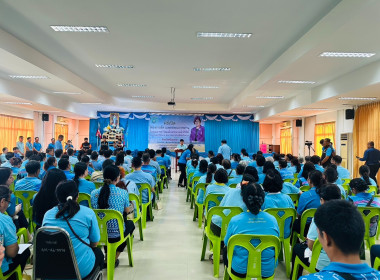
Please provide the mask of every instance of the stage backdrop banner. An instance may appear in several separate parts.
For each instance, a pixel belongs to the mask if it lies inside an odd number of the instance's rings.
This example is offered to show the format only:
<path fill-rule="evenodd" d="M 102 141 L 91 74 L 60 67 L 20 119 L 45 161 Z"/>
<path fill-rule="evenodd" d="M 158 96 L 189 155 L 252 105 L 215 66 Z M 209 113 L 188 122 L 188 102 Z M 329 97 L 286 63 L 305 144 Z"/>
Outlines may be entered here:
<path fill-rule="evenodd" d="M 169 150 L 173 151 L 179 143 L 180 139 L 184 139 L 186 145 L 193 143 L 196 149 L 200 152 L 205 152 L 205 128 L 202 126 L 200 117 L 188 116 L 164 115 L 150 115 L 149 132 L 149 148 L 154 149 L 158 149 L 165 147 Z"/>

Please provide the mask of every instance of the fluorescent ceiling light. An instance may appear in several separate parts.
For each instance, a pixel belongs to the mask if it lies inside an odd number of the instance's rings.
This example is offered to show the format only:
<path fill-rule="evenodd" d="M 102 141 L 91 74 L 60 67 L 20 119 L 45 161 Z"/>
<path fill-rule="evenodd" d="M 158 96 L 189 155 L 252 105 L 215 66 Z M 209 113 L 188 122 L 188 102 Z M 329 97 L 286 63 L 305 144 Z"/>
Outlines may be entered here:
<path fill-rule="evenodd" d="M 245 105 L 242 107 L 249 108 L 263 108 L 266 106 L 260 105 Z"/>
<path fill-rule="evenodd" d="M 377 98 L 375 97 L 340 97 L 337 99 L 342 100 L 377 100 Z"/>
<path fill-rule="evenodd" d="M 210 67 L 202 68 L 196 67 L 192 69 L 197 72 L 200 71 L 229 71 L 232 69 L 229 67 Z"/>
<path fill-rule="evenodd" d="M 255 98 L 262 99 L 282 99 L 285 97 L 283 96 L 258 96 Z"/>
<path fill-rule="evenodd" d="M 148 96 L 132 96 L 132 98 L 153 98 L 156 96 L 150 96 L 146 95 Z"/>
<path fill-rule="evenodd" d="M 4 102 L 5 104 L 20 105 L 32 105 L 32 103 L 28 102 Z"/>
<path fill-rule="evenodd" d="M 324 52 L 319 55 L 321 57 L 330 57 L 349 58 L 368 58 L 373 56 L 377 53 L 367 53 L 351 52 L 353 53 L 347 52 Z"/>
<path fill-rule="evenodd" d="M 191 98 L 191 100 L 211 100 L 215 98 L 212 97 L 193 97 L 195 98 Z"/>
<path fill-rule="evenodd" d="M 311 81 L 295 80 L 279 80 L 278 83 L 293 84 L 314 84 L 317 82 Z"/>
<path fill-rule="evenodd" d="M 103 103 L 97 102 L 83 102 L 80 104 L 87 105 L 100 105 Z"/>
<path fill-rule="evenodd" d="M 10 78 L 15 79 L 49 79 L 49 77 L 42 75 L 9 75 Z"/>
<path fill-rule="evenodd" d="M 103 64 L 96 64 L 94 65 L 98 68 L 107 68 L 124 69 L 133 69 L 134 67 L 134 65 L 119 65 Z"/>
<path fill-rule="evenodd" d="M 58 92 L 52 92 L 55 94 L 59 94 L 74 95 L 79 95 L 83 93 L 77 92 L 62 92 L 56 91 Z"/>
<path fill-rule="evenodd" d="M 252 35 L 252 33 L 228 33 L 210 32 L 198 32 L 197 35 L 198 38 L 250 38 Z"/>
<path fill-rule="evenodd" d="M 317 111 L 327 111 L 332 109 L 324 108 L 303 108 L 302 110 Z"/>
<path fill-rule="evenodd" d="M 109 31 L 107 27 L 103 26 L 57 26 L 54 25 L 50 26 L 54 31 L 59 32 L 95 32 L 108 33 Z"/>
<path fill-rule="evenodd" d="M 194 89 L 217 89 L 220 87 L 218 86 L 193 86 Z"/>
<path fill-rule="evenodd" d="M 118 83 L 117 86 L 122 87 L 145 87 L 148 85 L 144 84 L 138 84 L 122 83 Z"/>

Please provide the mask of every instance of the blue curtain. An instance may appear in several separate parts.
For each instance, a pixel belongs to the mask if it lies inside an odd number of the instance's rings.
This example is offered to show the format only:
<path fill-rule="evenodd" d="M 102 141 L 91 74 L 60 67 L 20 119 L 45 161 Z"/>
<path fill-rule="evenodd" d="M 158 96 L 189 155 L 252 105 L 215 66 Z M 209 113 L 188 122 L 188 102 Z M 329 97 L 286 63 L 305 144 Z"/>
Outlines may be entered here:
<path fill-rule="evenodd" d="M 98 127 L 98 119 L 90 119 L 89 137 L 89 141 L 92 147 L 92 149 L 96 149 L 97 145 L 97 139 L 96 134 Z"/>
<path fill-rule="evenodd" d="M 240 149 L 244 148 L 250 153 L 257 152 L 259 149 L 259 123 L 255 122 L 238 120 L 240 121 L 231 121 L 227 120 L 217 121 L 211 121 L 209 120 L 205 122 L 205 135 L 206 137 L 205 142 L 206 152 L 209 150 L 213 150 L 216 155 L 218 149 L 221 144 L 221 140 L 226 139 L 227 143 L 232 149 L 233 153 L 240 153 Z"/>
<path fill-rule="evenodd" d="M 125 145 L 126 145 L 128 149 L 132 150 L 132 151 L 136 149 L 141 150 L 139 151 L 146 149 L 148 146 L 149 121 L 149 120 L 134 118 L 136 119 L 130 120 L 128 120 L 128 125 L 126 130 L 125 141 Z"/>

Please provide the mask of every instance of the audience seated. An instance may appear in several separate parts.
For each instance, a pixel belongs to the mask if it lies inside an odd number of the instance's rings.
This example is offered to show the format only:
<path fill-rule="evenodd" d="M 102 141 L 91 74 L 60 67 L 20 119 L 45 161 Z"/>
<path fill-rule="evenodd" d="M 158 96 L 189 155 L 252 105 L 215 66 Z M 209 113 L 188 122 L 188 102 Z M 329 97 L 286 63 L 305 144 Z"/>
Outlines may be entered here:
<path fill-rule="evenodd" d="M 157 182 L 157 170 L 154 166 L 150 165 L 150 157 L 149 153 L 145 153 L 142 155 L 142 159 L 143 163 L 141 167 L 141 170 L 146 173 L 150 174 L 154 179 L 155 182 Z"/>
<path fill-rule="evenodd" d="M 294 178 L 294 174 L 291 169 L 288 168 L 288 165 L 286 161 L 284 160 L 280 160 L 279 162 L 279 166 L 280 170 L 279 171 L 282 178 L 283 179 L 292 179 Z"/>
<path fill-rule="evenodd" d="M 239 184 L 241 181 L 243 177 L 243 174 L 245 170 L 245 166 L 244 166 L 240 164 L 238 165 L 237 165 L 235 174 L 234 178 L 230 178 L 227 184 L 228 184 L 229 187 L 232 184 Z"/>
<path fill-rule="evenodd" d="M 58 164 L 63 154 L 63 150 L 61 149 L 55 149 L 54 154 L 57 161 Z"/>
<path fill-rule="evenodd" d="M 156 152 L 152 149 L 150 149 L 148 153 L 149 153 L 150 157 L 150 160 L 149 165 L 153 166 L 156 170 L 157 177 L 159 177 L 159 174 L 161 174 L 161 170 L 159 165 L 157 161 L 156 160 Z"/>
<path fill-rule="evenodd" d="M 249 166 L 247 166 L 244 171 L 243 176 L 244 178 L 244 175 L 250 175 L 252 176 L 254 180 L 253 182 L 255 183 L 259 181 L 259 178 L 258 173 L 255 167 Z M 236 187 L 237 189 L 241 189 L 241 183 L 239 183 Z"/>
<path fill-rule="evenodd" d="M 239 154 L 235 153 L 233 153 L 231 157 L 232 158 L 231 161 L 231 167 L 232 169 L 236 169 L 238 165 L 241 160 L 241 158 Z"/>
<path fill-rule="evenodd" d="M 104 168 L 110 165 L 114 165 L 114 161 L 110 160 L 112 159 L 107 159 L 102 162 L 102 171 L 95 171 L 91 176 L 91 181 L 94 182 L 102 182 L 103 180 L 103 172 Z"/>
<path fill-rule="evenodd" d="M 15 185 L 15 190 L 18 191 L 39 191 L 39 190 L 41 186 L 41 181 L 38 177 L 40 173 L 41 164 L 37 161 L 31 160 L 26 164 L 25 168 L 26 172 L 27 172 L 28 176 L 22 179 L 17 181 Z"/>
<path fill-rule="evenodd" d="M 346 197 L 346 193 L 344 188 L 342 186 L 340 180 L 338 176 L 337 170 L 335 165 L 330 165 L 330 166 L 326 168 L 323 174 L 324 177 L 327 183 L 332 184 L 336 184 L 340 190 L 341 194 L 345 197 Z"/>
<path fill-rule="evenodd" d="M 104 184 L 100 189 L 94 190 L 91 194 L 91 204 L 94 209 L 110 209 L 118 211 L 124 216 L 124 235 L 132 234 L 135 228 L 133 221 L 127 220 L 126 215 L 133 211 L 134 206 L 130 205 L 128 192 L 115 186 L 120 180 L 120 169 L 114 165 L 109 165 L 103 170 Z M 120 232 L 116 220 L 111 220 L 107 225 L 108 240 L 110 243 L 114 243 L 120 240 Z M 118 266 L 120 253 L 124 251 L 128 241 L 126 241 L 117 248 L 115 268 Z"/>
<path fill-rule="evenodd" d="M 116 159 L 115 164 L 117 167 L 121 167 L 122 170 L 121 171 L 124 175 L 125 173 L 125 171 L 130 172 L 130 170 L 127 164 L 124 163 L 124 154 L 123 152 L 119 152 L 116 156 Z"/>
<path fill-rule="evenodd" d="M 226 235 L 223 243 L 228 247 L 228 242 L 231 236 L 238 234 L 272 235 L 279 237 L 279 233 L 280 233 L 276 219 L 271 215 L 260 210 L 265 198 L 265 193 L 259 184 L 254 183 L 250 183 L 242 186 L 241 192 L 243 200 L 248 210 L 232 218 L 228 226 Z M 237 247 L 234 251 L 231 265 L 233 274 L 239 277 L 246 278 L 247 265 L 255 265 L 253 264 L 248 264 L 248 253 L 245 249 Z M 262 258 L 261 269 L 263 278 L 272 276 L 277 265 L 275 262 L 275 253 L 273 248 L 267 248 L 262 253 Z M 227 260 L 227 247 L 225 246 L 223 259 L 226 266 L 231 260 Z M 254 240 L 253 245 L 259 244 L 259 240 Z"/>
<path fill-rule="evenodd" d="M 43 221 L 42 226 L 55 226 L 65 229 L 68 233 L 72 242 L 76 259 L 81 277 L 83 278 L 91 274 L 91 272 L 98 268 L 102 269 L 104 262 L 104 256 L 100 248 L 97 247 L 100 237 L 100 232 L 96 216 L 94 212 L 90 208 L 79 205 L 77 201 L 79 193 L 76 183 L 72 181 L 61 181 L 56 188 L 56 194 L 58 205 L 46 212 Z"/>
<path fill-rule="evenodd" d="M 12 157 L 14 158 L 11 158 L 9 162 L 10 162 L 11 166 L 12 172 L 13 175 L 17 175 L 19 173 L 21 166 L 22 162 L 21 158 L 16 157 Z"/>
<path fill-rule="evenodd" d="M 203 160 L 200 161 L 199 164 L 198 168 L 195 170 L 194 175 L 190 177 L 190 183 L 194 182 L 193 181 L 193 178 L 197 177 L 201 177 L 205 175 L 207 172 L 208 165 L 207 161 L 203 159 Z"/>
<path fill-rule="evenodd" d="M 361 175 L 361 179 L 365 181 L 365 183 L 369 186 L 377 186 L 376 182 L 371 178 L 370 177 L 370 168 L 368 166 L 364 165 L 362 165 L 359 169 L 359 174 Z"/>
<path fill-rule="evenodd" d="M 257 167 L 256 167 L 258 175 L 263 174 L 263 169 L 265 162 L 266 162 L 265 157 L 264 157 L 261 155 L 257 155 L 256 160 Z"/>
<path fill-rule="evenodd" d="M 100 171 L 102 170 L 102 166 L 100 162 L 98 160 L 98 153 L 95 151 L 94 150 L 91 154 L 91 161 L 92 167 L 93 167 L 95 171 Z"/>
<path fill-rule="evenodd" d="M 87 155 L 83 155 L 80 161 L 80 162 L 85 163 L 87 165 L 88 175 L 91 176 L 95 171 L 90 165 L 90 159 Z"/>
<path fill-rule="evenodd" d="M 96 189 L 95 184 L 92 182 L 88 181 L 84 178 L 88 176 L 88 169 L 87 165 L 83 162 L 79 162 L 75 164 L 74 169 L 74 177 L 73 179 L 76 183 L 80 194 L 81 193 L 85 193 L 91 195 L 91 192 Z"/>
<path fill-rule="evenodd" d="M 71 148 L 70 147 L 67 151 L 67 156 L 68 154 L 69 158 L 70 165 L 75 165 L 78 161 L 78 160 L 74 155 L 74 150 Z"/>
<path fill-rule="evenodd" d="M 18 255 L 19 247 L 17 241 L 17 229 L 12 221 L 12 217 L 5 214 L 7 208 L 9 208 L 11 201 L 11 192 L 7 185 L 0 185 L 0 235 L 3 237 L 2 244 L 5 248 L 5 256 L 1 264 L 1 270 L 4 276 L 6 276 L 20 265 L 21 266 L 21 270 L 23 273 L 26 263 L 30 256 L 30 250 L 26 249 L 25 251 Z M 10 279 L 17 278 L 12 276 Z"/>
<path fill-rule="evenodd" d="M 293 173 L 293 177 L 295 173 L 298 173 L 298 175 L 301 171 L 301 165 L 299 161 L 300 160 L 296 158 L 292 158 L 292 161 L 291 159 L 289 170 Z"/>
<path fill-rule="evenodd" d="M 310 162 L 306 162 L 302 169 L 302 173 L 299 174 L 299 182 L 300 186 L 309 186 L 308 177 L 309 177 L 309 173 L 316 170 L 315 167 L 315 165 Z"/>
<path fill-rule="evenodd" d="M 223 167 L 226 171 L 228 175 L 228 177 L 235 177 L 236 175 L 236 171 L 231 168 L 231 164 L 230 160 L 226 159 L 225 158 L 222 162 L 222 165 Z"/>
<path fill-rule="evenodd" d="M 226 185 L 228 182 L 228 175 L 226 170 L 222 169 L 218 169 L 215 173 L 214 179 L 216 183 L 213 183 L 209 184 L 206 188 L 206 192 L 204 197 L 204 201 L 206 199 L 209 194 L 224 194 L 230 190 L 230 188 Z M 208 209 L 205 209 L 205 211 L 209 210 L 211 207 L 215 206 L 215 203 L 211 201 L 208 206 Z"/>
<path fill-rule="evenodd" d="M 2 149 L 2 154 L 0 156 L 0 163 L 2 164 L 6 162 L 7 161 L 6 156 L 7 152 L 8 154 L 8 149 L 9 148 L 5 147 L 3 148 Z"/>
<path fill-rule="evenodd" d="M 72 173 L 71 172 L 71 166 L 69 160 L 65 158 L 63 158 L 59 160 L 58 165 L 59 169 L 63 171 L 65 174 L 67 178 L 67 180 L 71 180 L 73 179 L 75 175 Z"/>
<path fill-rule="evenodd" d="M 210 165 L 209 163 L 207 170 L 207 174 L 202 176 L 199 180 L 198 183 L 212 184 L 215 183 L 214 176 L 214 175 L 216 171 L 216 164 L 215 166 L 212 162 Z M 201 188 L 198 193 L 197 199 L 197 203 L 203 204 L 204 202 L 204 192 Z"/>
<path fill-rule="evenodd" d="M 332 159 L 331 161 L 333 165 L 337 166 L 338 177 L 341 179 L 347 179 L 351 178 L 350 173 L 347 169 L 341 166 L 342 161 L 342 157 L 338 155 L 335 155 Z"/>

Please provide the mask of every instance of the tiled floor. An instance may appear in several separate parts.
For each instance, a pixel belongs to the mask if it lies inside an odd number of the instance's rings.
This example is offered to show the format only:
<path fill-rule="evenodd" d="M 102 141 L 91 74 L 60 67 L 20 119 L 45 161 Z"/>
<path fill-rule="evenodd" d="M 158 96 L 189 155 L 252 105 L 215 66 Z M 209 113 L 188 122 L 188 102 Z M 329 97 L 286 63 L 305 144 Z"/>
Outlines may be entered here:
<path fill-rule="evenodd" d="M 137 228 L 135 234 L 133 253 L 134 261 L 134 268 L 128 266 L 127 254 L 122 254 L 120 261 L 120 265 L 115 271 L 115 279 L 193 279 L 215 279 L 213 276 L 213 267 L 210 261 L 200 261 L 201 250 L 202 246 L 202 230 L 198 228 L 198 222 L 192 222 L 193 210 L 190 210 L 190 204 L 185 202 L 186 194 L 184 188 L 178 188 L 173 181 L 160 197 L 162 206 L 162 210 L 154 211 L 155 218 L 153 222 L 148 222 L 147 227 L 144 231 L 144 241 L 139 241 Z M 283 264 L 280 264 L 276 271 L 276 279 L 286 279 Z M 223 264 L 220 267 L 220 279 L 223 278 Z"/>

